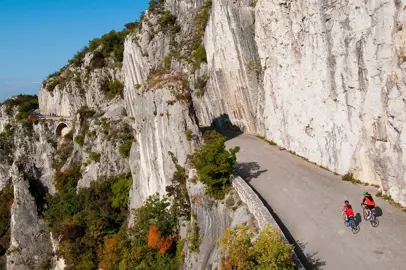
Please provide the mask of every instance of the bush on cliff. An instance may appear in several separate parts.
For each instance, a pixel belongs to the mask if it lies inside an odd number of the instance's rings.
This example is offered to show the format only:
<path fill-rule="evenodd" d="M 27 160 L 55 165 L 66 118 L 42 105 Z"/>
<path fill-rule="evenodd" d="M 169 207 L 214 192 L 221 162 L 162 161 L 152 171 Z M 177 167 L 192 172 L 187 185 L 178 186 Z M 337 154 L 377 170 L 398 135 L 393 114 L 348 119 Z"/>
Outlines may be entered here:
<path fill-rule="evenodd" d="M 129 31 L 125 29 L 117 32 L 113 30 L 106 34 L 105 34 L 100 38 L 96 38 L 88 42 L 90 43 L 81 50 L 75 54 L 73 58 L 68 63 L 75 66 L 79 66 L 83 64 L 83 61 L 86 54 L 98 50 L 93 57 L 96 59 L 92 60 L 91 65 L 91 69 L 102 68 L 105 64 L 104 58 L 112 57 L 115 61 L 119 62 L 123 62 L 124 45 L 124 41 Z"/>
<path fill-rule="evenodd" d="M 17 96 L 12 98 L 4 101 L 6 115 L 12 116 L 13 111 L 16 107 L 18 113 L 16 117 L 16 120 L 20 122 L 20 121 L 25 120 L 27 119 L 30 112 L 38 108 L 39 107 L 38 98 L 36 95 L 19 95 Z"/>
<path fill-rule="evenodd" d="M 227 228 L 222 237 L 218 242 L 220 245 L 222 253 L 221 266 L 221 270 L 242 269 L 294 269 L 294 264 L 292 260 L 293 248 L 291 245 L 287 245 L 282 238 L 280 232 L 268 226 L 262 230 L 257 239 L 253 241 L 254 235 L 255 235 L 250 227 L 245 225 L 240 225 L 233 229 Z"/>
<path fill-rule="evenodd" d="M 119 146 L 119 151 L 120 155 L 124 158 L 129 158 L 132 145 L 135 141 L 134 139 L 127 139 L 123 144 Z"/>
<path fill-rule="evenodd" d="M 99 266 L 104 269 L 179 269 L 183 262 L 183 241 L 179 240 L 178 229 L 178 218 L 174 216 L 169 202 L 166 198 L 160 199 L 158 194 L 149 197 L 143 206 L 136 210 L 134 218 L 134 224 L 132 228 L 128 229 L 122 228 L 119 232 L 104 240 L 104 244 L 102 254 L 102 260 Z"/>
<path fill-rule="evenodd" d="M 64 258 L 67 265 L 67 269 L 96 269 L 102 259 L 101 252 L 103 248 L 104 240 L 118 233 L 122 228 L 126 229 L 125 222 L 128 215 L 127 206 L 129 191 L 132 179 L 126 175 L 114 178 L 102 179 L 91 183 L 89 188 L 83 188 L 76 192 L 77 184 L 81 177 L 80 166 L 75 166 L 64 172 L 55 173 L 55 184 L 58 191 L 54 196 L 47 194 L 46 198 L 47 208 L 42 214 L 46 222 L 48 227 L 55 237 L 60 239 L 59 251 Z M 119 183 L 125 183 L 124 186 Z"/>
<path fill-rule="evenodd" d="M 191 164 L 196 168 L 199 179 L 205 184 L 207 193 L 215 199 L 223 199 L 225 194 L 226 189 L 230 184 L 230 177 L 237 159 L 235 155 L 239 152 L 239 147 L 232 148 L 227 151 L 225 144 L 226 138 L 215 131 L 208 131 L 203 136 L 205 143 L 200 150 L 196 151 L 190 158 Z"/>

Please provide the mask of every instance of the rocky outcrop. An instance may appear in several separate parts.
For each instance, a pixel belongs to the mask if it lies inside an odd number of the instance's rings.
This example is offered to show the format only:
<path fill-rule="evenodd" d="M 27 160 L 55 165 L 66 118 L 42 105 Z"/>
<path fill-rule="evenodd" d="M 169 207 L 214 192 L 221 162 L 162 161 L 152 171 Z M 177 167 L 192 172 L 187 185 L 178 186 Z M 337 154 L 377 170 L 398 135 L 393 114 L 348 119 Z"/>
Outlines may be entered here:
<path fill-rule="evenodd" d="M 161 194 L 165 194 L 165 187 L 170 184 L 170 180 L 175 169 L 171 156 L 173 154 L 178 160 L 179 164 L 184 165 L 188 154 L 191 154 L 196 145 L 196 138 L 199 134 L 198 126 L 195 121 L 193 112 L 187 100 L 177 100 L 169 84 L 174 83 L 168 80 L 161 81 L 164 85 L 147 91 L 143 88 L 137 89 L 134 85 L 143 83 L 134 75 L 140 72 L 136 66 L 132 66 L 133 70 L 124 68 L 124 73 L 126 77 L 126 88 L 125 93 L 129 115 L 134 117 L 133 130 L 134 128 L 136 143 L 133 144 L 129 161 L 134 180 L 131 195 L 131 201 L 130 206 L 133 208 L 138 208 L 148 196 L 152 195 L 157 192 Z M 125 46 L 132 46 L 129 42 Z"/>
<path fill-rule="evenodd" d="M 42 114 L 59 116 L 32 126 L 32 130 L 26 131 L 0 108 L 0 133 L 5 131 L 7 122 L 16 127 L 12 153 L 0 152 L 5 161 L 0 164 L 0 189 L 12 179 L 18 203 L 13 206 L 13 247 L 18 251 L 9 256 L 14 266 L 41 262 L 36 257 L 48 256 L 49 235 L 44 233 L 44 223 L 36 214 L 36 196 L 30 192 L 30 180 L 34 179 L 52 194 L 56 191 L 53 182 L 55 156 L 65 143 L 62 138 L 71 128 L 73 134 L 68 140 L 72 148 L 62 170 L 75 163 L 81 163 L 83 176 L 78 185 L 83 188 L 102 176 L 111 176 L 131 171 L 134 179 L 130 198 L 130 209 L 139 208 L 147 197 L 155 193 L 165 194 L 175 169 L 173 157 L 183 166 L 187 163 L 187 157 L 199 145 L 200 127 L 209 126 L 222 117 L 245 132 L 261 135 L 283 147 L 340 174 L 351 172 L 362 181 L 382 186 L 382 191 L 406 206 L 406 166 L 404 126 L 406 122 L 404 88 L 406 37 L 405 12 L 400 1 L 385 0 L 362 3 L 348 1 L 230 0 L 205 1 L 201 0 L 166 0 L 164 7 L 146 12 L 139 28 L 130 32 L 124 43 L 124 59 L 115 62 L 111 56 L 100 56 L 103 47 L 96 46 L 47 79 L 40 88 L 39 101 Z M 231 211 L 222 205 L 207 208 L 194 206 L 203 241 L 200 254 L 187 253 L 187 269 L 199 269 L 218 264 L 218 253 L 213 243 L 226 226 L 246 221 L 242 210 Z M 235 181 L 234 186 L 258 221 L 259 227 L 268 222 L 269 215 L 262 214 L 259 208 L 251 205 L 254 201 L 246 188 Z M 189 185 L 190 197 L 204 196 L 203 186 Z M 132 144 L 128 159 L 117 150 L 125 142 Z M 21 246 L 35 243 L 38 238 L 45 243 L 36 250 Z M 25 219 L 37 225 L 23 233 Z M 69 127 L 60 126 L 60 117 L 69 118 Z M 83 145 L 74 141 L 78 135 L 83 136 Z M 91 116 L 82 117 L 81 113 L 90 112 Z M 119 79 L 123 84 L 112 84 Z"/>
<path fill-rule="evenodd" d="M 203 98 L 193 97 L 200 124 L 209 125 L 215 118 L 226 114 L 232 122 L 246 132 L 262 135 L 299 155 L 341 174 L 351 172 L 362 181 L 381 186 L 383 191 L 406 206 L 405 169 L 402 128 L 404 121 L 402 95 L 403 84 L 404 36 L 402 25 L 405 16 L 400 1 L 384 1 L 362 4 L 345 1 L 316 2 L 267 0 L 251 1 L 236 1 L 221 0 L 212 2 L 212 9 L 204 40 L 207 56 L 207 68 L 203 67 L 199 75 L 205 74 L 209 78 Z"/>
<path fill-rule="evenodd" d="M 247 224 L 257 229 L 258 225 L 254 217 L 250 212 L 246 204 L 242 202 L 238 194 L 233 192 L 227 196 L 224 200 L 216 201 L 211 198 L 205 193 L 203 184 L 199 182 L 188 182 L 188 192 L 192 206 L 192 210 L 195 215 L 191 223 L 196 222 L 199 229 L 199 236 L 201 242 L 197 251 L 186 250 L 184 269 L 197 269 L 201 270 L 208 269 L 220 269 L 221 254 L 219 245 L 215 242 L 220 238 L 227 227 L 232 227 L 243 224 Z M 190 173 L 190 178 L 196 177 L 193 169 Z"/>
<path fill-rule="evenodd" d="M 115 64 L 113 63 L 109 66 L 95 68 L 91 60 L 95 57 L 94 53 L 87 53 L 83 60 L 83 62 L 81 66 L 70 65 L 55 74 L 51 75 L 42 85 L 39 91 L 39 102 L 41 112 L 45 115 L 53 115 L 65 117 L 73 117 L 78 110 L 83 106 L 87 106 L 93 108 L 104 106 L 108 103 L 103 90 L 107 87 L 107 82 L 117 80 L 121 80 L 121 69 L 110 66 Z"/>
<path fill-rule="evenodd" d="M 51 261 L 52 249 L 50 236 L 43 220 L 38 217 L 36 203 L 29 191 L 30 187 L 27 180 L 20 176 L 13 177 L 14 195 L 14 202 L 11 211 L 12 216 L 11 223 L 11 244 L 8 251 L 7 264 L 7 269 L 25 270 L 38 269 L 49 261 Z"/>

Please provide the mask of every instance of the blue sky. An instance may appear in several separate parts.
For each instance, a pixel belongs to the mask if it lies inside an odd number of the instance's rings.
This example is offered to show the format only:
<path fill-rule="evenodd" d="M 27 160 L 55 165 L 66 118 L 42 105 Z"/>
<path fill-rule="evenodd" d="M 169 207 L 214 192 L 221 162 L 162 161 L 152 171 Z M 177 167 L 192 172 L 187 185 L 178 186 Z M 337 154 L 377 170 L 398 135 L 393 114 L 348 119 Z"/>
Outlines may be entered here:
<path fill-rule="evenodd" d="M 59 69 L 80 49 L 87 45 L 88 41 L 112 30 L 122 30 L 125 23 L 138 20 L 140 13 L 147 8 L 149 0 L 23 0 L 0 0 L 0 102 L 6 98 L 19 93 L 29 93 L 34 94 L 38 93 L 40 83 L 49 74 Z"/>

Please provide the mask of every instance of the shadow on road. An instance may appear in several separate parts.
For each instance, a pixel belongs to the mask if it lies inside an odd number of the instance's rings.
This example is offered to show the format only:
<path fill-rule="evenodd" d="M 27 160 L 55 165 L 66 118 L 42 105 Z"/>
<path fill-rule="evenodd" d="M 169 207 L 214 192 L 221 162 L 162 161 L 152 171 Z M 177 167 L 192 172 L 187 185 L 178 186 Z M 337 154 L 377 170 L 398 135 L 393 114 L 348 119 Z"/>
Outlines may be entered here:
<path fill-rule="evenodd" d="M 269 170 L 260 170 L 260 168 L 261 168 L 257 162 L 243 162 L 245 163 L 240 163 L 236 164 L 234 168 L 238 173 L 245 181 L 249 182 L 253 179 L 257 178 L 263 173 L 267 172 Z"/>
<path fill-rule="evenodd" d="M 322 269 L 321 267 L 326 265 L 326 263 L 318 258 L 317 259 L 318 252 L 316 252 L 311 254 L 307 253 L 305 255 L 307 259 L 310 264 L 310 268 L 309 269 L 313 269 L 317 270 L 318 269 Z M 299 241 L 297 241 L 298 245 L 302 251 L 305 250 L 307 243 L 302 243 Z M 306 267 L 305 265 L 306 269 L 308 269 L 307 267 Z"/>
<path fill-rule="evenodd" d="M 305 254 L 304 250 L 305 244 L 296 241 L 289 231 L 278 216 L 260 194 L 248 183 L 252 189 L 258 196 L 265 206 L 270 212 L 284 234 L 290 244 L 294 246 L 295 253 L 302 264 L 306 270 L 315 270 L 322 269 L 322 266 L 326 266 L 326 262 L 321 260 L 322 259 L 317 258 L 318 252 L 310 254 Z"/>
<path fill-rule="evenodd" d="M 378 206 L 376 206 L 375 209 L 375 216 L 378 217 L 383 216 L 383 210 Z"/>

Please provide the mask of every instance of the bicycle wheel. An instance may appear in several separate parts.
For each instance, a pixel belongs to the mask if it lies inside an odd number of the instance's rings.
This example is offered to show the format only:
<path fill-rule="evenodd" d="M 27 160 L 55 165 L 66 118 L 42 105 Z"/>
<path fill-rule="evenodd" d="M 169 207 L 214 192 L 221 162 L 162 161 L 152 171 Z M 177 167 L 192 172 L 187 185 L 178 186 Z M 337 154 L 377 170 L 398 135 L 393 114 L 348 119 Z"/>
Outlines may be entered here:
<path fill-rule="evenodd" d="M 379 225 L 379 220 L 375 218 L 372 220 L 370 220 L 371 226 L 374 227 L 378 227 Z"/>
<path fill-rule="evenodd" d="M 360 226 L 355 224 L 354 222 L 353 225 L 351 228 L 353 234 L 357 234 L 360 230 Z"/>

